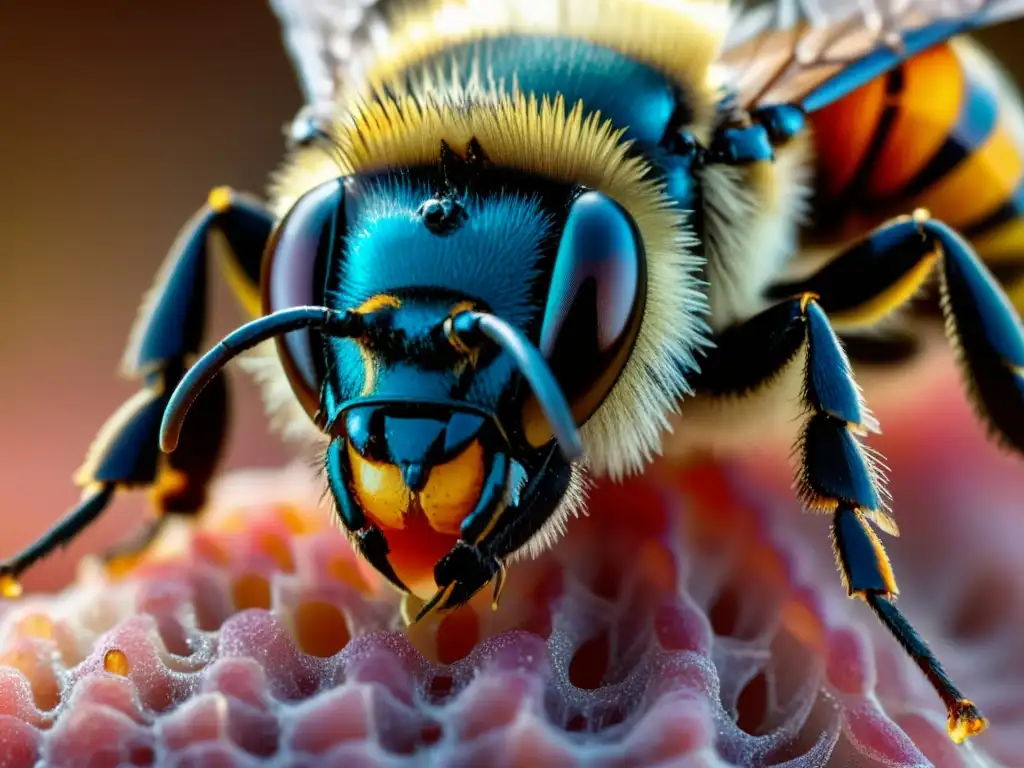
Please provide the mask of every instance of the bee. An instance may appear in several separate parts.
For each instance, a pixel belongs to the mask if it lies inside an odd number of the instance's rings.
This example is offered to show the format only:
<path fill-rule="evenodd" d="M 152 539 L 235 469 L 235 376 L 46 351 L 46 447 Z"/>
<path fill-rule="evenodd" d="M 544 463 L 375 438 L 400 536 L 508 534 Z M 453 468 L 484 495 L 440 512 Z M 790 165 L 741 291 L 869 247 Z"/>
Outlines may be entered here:
<path fill-rule="evenodd" d="M 991 58 L 962 35 L 1024 13 L 1022 0 L 844 3 L 793 2 L 739 11 L 717 0 L 434 0 L 346 3 L 339 0 L 272 0 L 304 90 L 306 105 L 288 129 L 288 157 L 272 177 L 267 201 L 218 187 L 181 233 L 142 307 L 123 364 L 143 386 L 102 428 L 76 480 L 85 487 L 82 502 L 31 547 L 0 564 L 6 593 L 16 594 L 18 574 L 94 521 L 121 488 L 147 487 L 161 516 L 106 558 L 142 552 L 169 515 L 194 515 L 203 505 L 226 433 L 228 392 L 218 372 L 237 356 L 262 385 L 270 415 L 287 438 L 318 446 L 338 521 L 360 554 L 419 608 L 416 618 L 460 606 L 490 584 L 497 602 L 508 565 L 551 547 L 584 504 L 587 477 L 641 472 L 662 449 L 670 426 L 712 447 L 737 424 L 724 402 L 771 414 L 781 393 L 802 408 L 797 489 L 806 508 L 829 514 L 836 561 L 849 595 L 863 600 L 921 668 L 947 707 L 949 735 L 958 742 L 985 729 L 986 720 L 895 606 L 897 583 L 877 531 L 898 536 L 878 459 L 863 440 L 879 426 L 861 396 L 847 348 L 860 360 L 899 361 L 907 352 L 870 333 L 932 284 L 976 414 L 1007 449 L 1024 452 L 1024 327 L 1003 285 L 1024 305 L 1024 107 Z M 202 355 L 206 280 L 215 260 L 251 320 Z"/>

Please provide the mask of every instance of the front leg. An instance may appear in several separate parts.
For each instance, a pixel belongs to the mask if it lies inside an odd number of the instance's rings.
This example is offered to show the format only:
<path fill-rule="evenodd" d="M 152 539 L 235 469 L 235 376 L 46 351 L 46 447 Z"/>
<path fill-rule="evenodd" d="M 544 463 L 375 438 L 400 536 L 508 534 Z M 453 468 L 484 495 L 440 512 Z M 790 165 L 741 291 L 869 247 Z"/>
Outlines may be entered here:
<path fill-rule="evenodd" d="M 246 310 L 259 313 L 259 276 L 263 250 L 273 225 L 273 217 L 253 201 L 221 187 L 212 191 L 206 204 L 182 230 L 141 309 L 123 363 L 126 375 L 142 380 L 142 388 L 114 413 L 100 430 L 74 480 L 85 489 L 81 502 L 31 545 L 0 563 L 0 593 L 12 598 L 20 592 L 18 577 L 35 563 L 69 542 L 100 516 L 120 489 L 148 488 L 157 513 L 193 514 L 205 503 L 207 486 L 219 459 L 227 423 L 228 394 L 224 382 L 214 382 L 194 404 L 201 412 L 181 434 L 181 449 L 170 457 L 161 457 L 158 438 L 162 416 L 169 398 L 200 348 L 206 317 L 206 287 L 211 255 L 219 252 L 225 277 Z M 153 527 L 106 554 L 108 560 L 129 560 L 149 543 Z"/>
<path fill-rule="evenodd" d="M 720 334 L 696 384 L 698 391 L 709 398 L 753 397 L 801 355 L 803 359 L 801 402 L 809 415 L 797 445 L 800 467 L 796 485 L 802 502 L 810 509 L 831 513 L 835 556 L 849 595 L 864 600 L 921 669 L 947 707 L 949 733 L 956 742 L 982 731 L 987 723 L 973 703 L 953 684 L 930 649 L 891 601 L 899 594 L 891 565 L 879 538 L 868 523 L 873 523 L 885 532 L 898 536 L 897 527 L 885 507 L 883 478 L 858 438 L 878 427 L 865 407 L 845 355 L 824 312 L 813 295 L 805 294 L 769 309 L 745 323 Z"/>

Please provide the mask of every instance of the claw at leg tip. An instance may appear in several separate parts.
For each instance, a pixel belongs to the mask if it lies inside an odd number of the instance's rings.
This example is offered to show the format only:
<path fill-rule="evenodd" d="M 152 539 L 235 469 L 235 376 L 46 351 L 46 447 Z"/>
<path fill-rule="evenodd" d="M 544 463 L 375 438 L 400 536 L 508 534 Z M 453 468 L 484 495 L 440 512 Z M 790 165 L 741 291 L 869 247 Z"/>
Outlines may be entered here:
<path fill-rule="evenodd" d="M 949 736 L 956 744 L 961 744 L 969 737 L 982 733 L 988 727 L 988 721 L 980 712 L 974 703 L 968 699 L 962 699 L 950 710 L 947 725 Z"/>
<path fill-rule="evenodd" d="M 443 601 L 447 599 L 455 587 L 454 583 L 449 585 L 438 590 L 434 596 L 422 607 L 412 622 L 416 624 L 441 605 Z"/>

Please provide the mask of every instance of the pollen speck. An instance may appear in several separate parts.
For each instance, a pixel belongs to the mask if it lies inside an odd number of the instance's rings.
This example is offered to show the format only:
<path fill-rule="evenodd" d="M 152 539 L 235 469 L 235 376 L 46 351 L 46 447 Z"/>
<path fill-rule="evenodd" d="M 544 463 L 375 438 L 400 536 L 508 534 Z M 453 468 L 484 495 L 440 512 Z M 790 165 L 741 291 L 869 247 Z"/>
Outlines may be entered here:
<path fill-rule="evenodd" d="M 217 213 L 222 213 L 228 210 L 232 204 L 233 200 L 233 192 L 231 188 L 226 186 L 223 186 L 212 189 L 208 196 L 208 203 L 211 209 Z"/>
<path fill-rule="evenodd" d="M 983 717 L 974 704 L 969 699 L 961 699 L 950 712 L 947 726 L 950 738 L 957 744 L 963 743 L 967 738 L 982 733 L 988 726 L 988 720 Z"/>
<path fill-rule="evenodd" d="M 130 673 L 130 665 L 126 655 L 120 650 L 115 648 L 107 651 L 104 657 L 104 666 L 105 670 L 113 674 L 125 677 Z"/>

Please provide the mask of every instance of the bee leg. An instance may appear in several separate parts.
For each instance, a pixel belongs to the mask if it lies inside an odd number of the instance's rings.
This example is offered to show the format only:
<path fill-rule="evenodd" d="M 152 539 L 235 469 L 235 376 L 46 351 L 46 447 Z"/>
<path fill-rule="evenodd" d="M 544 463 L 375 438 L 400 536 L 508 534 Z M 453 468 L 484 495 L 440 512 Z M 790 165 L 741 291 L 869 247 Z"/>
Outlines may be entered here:
<path fill-rule="evenodd" d="M 497 580 L 493 604 L 495 608 L 505 576 L 505 558 L 525 547 L 536 535 L 543 535 L 543 529 L 563 502 L 572 478 L 572 468 L 555 446 L 547 455 L 523 492 L 518 505 L 495 509 L 496 518 L 492 520 L 483 536 L 474 543 L 463 539 L 435 565 L 434 580 L 440 587 L 437 593 L 420 611 L 415 620 L 419 620 L 434 610 L 449 610 L 464 604 L 491 581 Z"/>
<path fill-rule="evenodd" d="M 947 729 L 955 743 L 962 743 L 967 737 L 982 732 L 988 723 L 975 704 L 962 693 L 949 677 L 934 654 L 906 619 L 892 603 L 893 597 L 898 593 L 890 562 L 876 533 L 869 527 L 866 517 L 847 501 L 840 501 L 832 522 L 832 536 L 835 553 L 850 595 L 864 600 L 874 611 L 883 624 L 893 633 L 910 657 L 914 659 L 934 688 L 939 692 L 948 712 Z"/>
<path fill-rule="evenodd" d="M 891 601 L 898 593 L 892 569 L 878 536 L 866 525 L 869 521 L 888 533 L 898 536 L 898 529 L 884 506 L 884 480 L 871 455 L 857 438 L 870 431 L 877 431 L 877 424 L 864 405 L 843 350 L 824 311 L 813 294 L 805 294 L 774 306 L 743 324 L 720 333 L 696 383 L 699 391 L 712 397 L 742 396 L 755 392 L 804 354 L 801 400 L 809 415 L 797 446 L 800 468 L 796 485 L 801 500 L 808 509 L 832 513 L 836 559 L 850 595 L 864 599 L 924 673 L 948 709 L 950 735 L 957 741 L 985 729 L 985 719 L 952 683 L 933 653 Z"/>
<path fill-rule="evenodd" d="M 776 105 L 756 110 L 749 115 L 749 119 L 741 119 L 737 121 L 726 121 L 714 134 L 709 149 L 700 156 L 702 163 L 741 166 L 774 160 L 776 148 L 784 147 L 794 138 L 803 134 L 806 124 L 806 116 L 800 108 L 792 105 Z"/>
<path fill-rule="evenodd" d="M 148 488 L 158 513 L 195 514 L 206 501 L 206 487 L 220 455 L 227 422 L 228 394 L 224 383 L 215 380 L 194 404 L 202 413 L 184 426 L 179 450 L 167 457 L 159 452 L 159 429 L 168 399 L 187 369 L 188 361 L 198 354 L 206 318 L 206 283 L 210 251 L 220 251 L 225 277 L 246 309 L 259 313 L 259 274 L 263 251 L 273 226 L 273 217 L 252 201 L 223 188 L 212 191 L 206 204 L 184 228 L 171 250 L 139 314 L 123 362 L 124 372 L 132 378 L 142 378 L 143 388 L 114 413 L 101 428 L 74 480 L 86 489 L 82 502 L 41 538 L 20 553 L 0 563 L 0 592 L 16 593 L 18 576 L 40 559 L 68 543 L 99 516 L 119 489 Z"/>
<path fill-rule="evenodd" d="M 22 590 L 18 580 L 20 574 L 39 559 L 66 545 L 104 511 L 114 492 L 114 486 L 110 484 L 96 484 L 85 489 L 79 504 L 70 511 L 38 539 L 22 551 L 0 563 L 0 596 L 13 599 L 20 596 Z"/>
<path fill-rule="evenodd" d="M 1003 445 L 1024 454 L 1024 325 L 1007 296 L 964 238 L 943 223 L 918 210 L 913 216 L 901 217 L 881 226 L 806 280 L 772 287 L 771 296 L 780 297 L 806 292 L 816 293 L 838 332 L 870 328 L 913 297 L 934 270 L 939 272 L 942 309 L 945 317 L 947 336 L 955 349 L 968 392 L 979 417 Z"/>
<path fill-rule="evenodd" d="M 134 534 L 105 550 L 101 556 L 102 561 L 109 567 L 114 567 L 119 563 L 129 563 L 145 551 L 158 537 L 165 526 L 168 518 L 162 515 L 151 519 Z"/>

